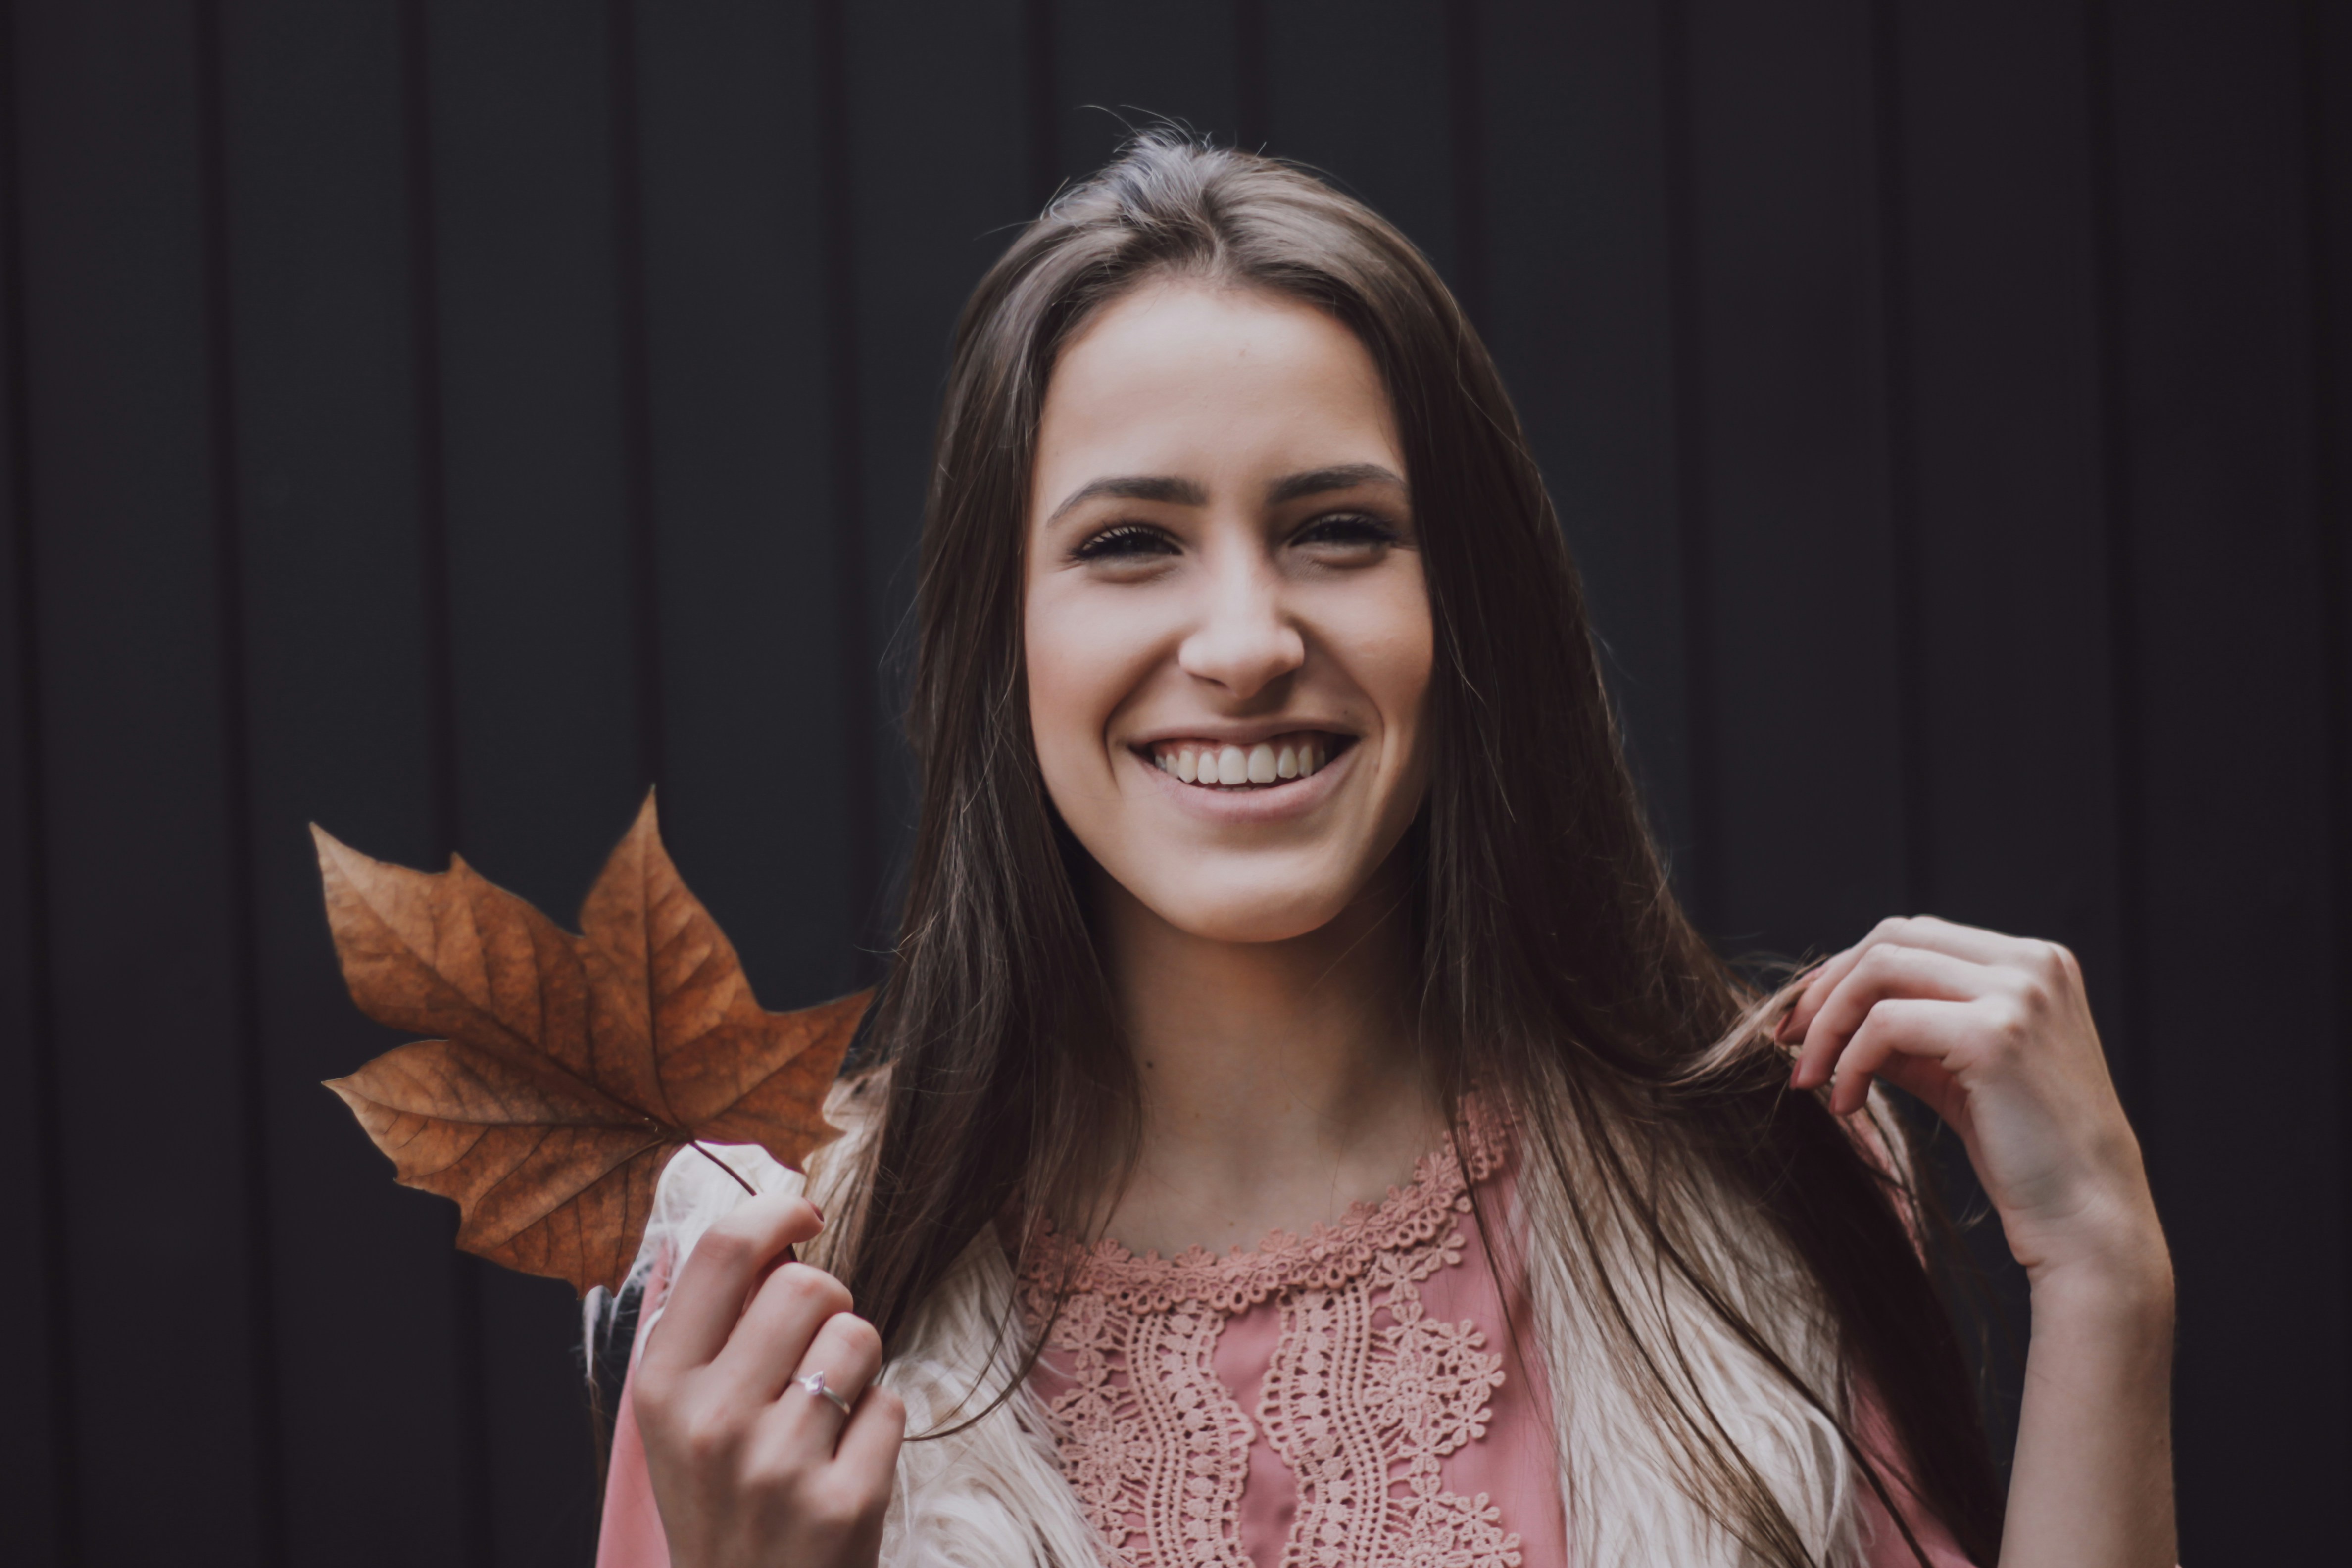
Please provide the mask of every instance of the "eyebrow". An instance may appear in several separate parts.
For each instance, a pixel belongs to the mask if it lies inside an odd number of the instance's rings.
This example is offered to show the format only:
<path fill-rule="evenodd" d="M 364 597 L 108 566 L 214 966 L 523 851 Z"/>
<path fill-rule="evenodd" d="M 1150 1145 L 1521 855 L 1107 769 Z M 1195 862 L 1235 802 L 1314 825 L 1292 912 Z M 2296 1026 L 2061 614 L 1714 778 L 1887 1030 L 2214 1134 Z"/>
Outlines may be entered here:
<path fill-rule="evenodd" d="M 1126 476 L 1099 478 L 1084 484 L 1059 503 L 1046 521 L 1048 527 L 1083 502 L 1103 497 L 1203 507 L 1209 500 L 1205 489 L 1196 482 L 1172 476 Z"/>
<path fill-rule="evenodd" d="M 1081 486 L 1058 504 L 1046 521 L 1048 528 L 1085 501 L 1105 497 L 1199 507 L 1209 503 L 1206 489 L 1198 483 L 1180 477 L 1142 475 L 1097 478 Z M 1288 475 L 1268 487 L 1267 503 L 1277 505 L 1305 498 L 1369 484 L 1383 484 L 1404 489 L 1404 480 L 1392 471 L 1376 463 L 1336 466 Z"/>
<path fill-rule="evenodd" d="M 1268 487 L 1268 504 L 1280 504 L 1311 496 L 1372 484 L 1384 484 L 1404 489 L 1404 480 L 1387 468 L 1375 464 L 1350 464 L 1311 470 L 1287 476 Z"/>

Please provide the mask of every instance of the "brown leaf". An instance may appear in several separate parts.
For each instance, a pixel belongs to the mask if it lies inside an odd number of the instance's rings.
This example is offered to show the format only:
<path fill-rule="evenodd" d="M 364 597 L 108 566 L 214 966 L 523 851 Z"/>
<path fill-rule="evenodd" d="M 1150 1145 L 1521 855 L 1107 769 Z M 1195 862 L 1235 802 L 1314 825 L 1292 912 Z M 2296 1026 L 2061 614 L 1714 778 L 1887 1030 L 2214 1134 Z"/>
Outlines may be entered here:
<path fill-rule="evenodd" d="M 354 1002 L 378 1022 L 440 1037 L 395 1048 L 327 1086 L 342 1099 L 406 1184 L 455 1199 L 460 1206 L 459 1247 L 522 1271 L 617 1289 L 640 1245 L 661 1169 L 688 1143 L 757 1143 L 792 1168 L 838 1133 L 821 1110 L 870 992 L 790 1014 L 769 1013 L 756 1003 L 731 944 L 680 879 L 660 841 L 651 795 L 588 894 L 576 938 L 454 857 L 448 871 L 433 875 L 374 861 L 313 826 L 333 940 Z"/>

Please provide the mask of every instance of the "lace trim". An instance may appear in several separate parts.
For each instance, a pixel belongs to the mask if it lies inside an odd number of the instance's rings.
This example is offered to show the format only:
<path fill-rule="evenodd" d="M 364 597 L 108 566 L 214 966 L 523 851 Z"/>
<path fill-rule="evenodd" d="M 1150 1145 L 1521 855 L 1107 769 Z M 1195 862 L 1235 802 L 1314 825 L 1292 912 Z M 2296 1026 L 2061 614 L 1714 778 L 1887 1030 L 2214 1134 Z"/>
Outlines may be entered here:
<path fill-rule="evenodd" d="M 1508 1126 L 1499 1116 L 1474 1100 L 1465 1105 L 1465 1124 L 1453 1145 L 1422 1156 L 1408 1187 L 1391 1189 L 1378 1205 L 1359 1202 L 1335 1226 L 1316 1225 L 1304 1237 L 1276 1229 L 1250 1252 L 1236 1247 L 1221 1256 L 1197 1246 L 1169 1258 L 1153 1250 L 1138 1257 L 1109 1238 L 1085 1248 L 1041 1226 L 1033 1276 L 1047 1282 L 1066 1271 L 1072 1291 L 1104 1296 L 1131 1312 L 1163 1312 L 1183 1303 L 1198 1303 L 1232 1315 L 1261 1303 L 1280 1291 L 1303 1289 L 1338 1289 L 1364 1274 L 1378 1255 L 1430 1241 L 1472 1207 L 1467 1190 L 1499 1170 L 1508 1155 Z"/>
<path fill-rule="evenodd" d="M 1492 1394 L 1507 1375 L 1475 1323 L 1431 1321 L 1418 1287 L 1465 1256 L 1457 1215 L 1470 1211 L 1469 1186 L 1499 1170 L 1507 1152 L 1506 1126 L 1473 1107 L 1461 1142 L 1420 1160 L 1412 1184 L 1298 1238 L 1277 1231 L 1255 1252 L 1135 1256 L 1108 1241 L 1087 1249 L 1049 1234 L 1022 1284 L 1033 1326 L 1052 1308 L 1056 1281 L 1070 1283 L 1045 1344 L 1071 1382 L 1052 1402 L 1063 1468 L 1121 1568 L 1252 1568 L 1238 1542 L 1239 1506 L 1257 1432 L 1296 1477 L 1299 1501 L 1281 1561 L 1286 1568 L 1518 1568 L 1520 1542 L 1485 1493 L 1467 1499 L 1444 1489 L 1442 1458 L 1486 1435 Z M 1226 1319 L 1270 1299 L 1278 1300 L 1282 1323 L 1254 1426 L 1213 1371 L 1213 1355 Z"/>
<path fill-rule="evenodd" d="M 1284 1301 L 1281 1337 L 1265 1381 L 1259 1415 L 1270 1444 L 1297 1478 L 1299 1505 L 1282 1556 L 1283 1568 L 1518 1568 L 1521 1537 L 1502 1528 L 1500 1510 L 1483 1492 L 1465 1499 L 1444 1487 L 1442 1458 L 1485 1436 L 1491 1413 L 1488 1398 L 1506 1381 L 1499 1354 L 1485 1351 L 1486 1336 L 1472 1321 L 1443 1323 L 1427 1317 L 1417 1286 L 1442 1268 L 1460 1264 L 1464 1240 L 1458 1232 L 1420 1248 L 1382 1256 L 1366 1277 L 1338 1291 L 1308 1290 Z"/>
<path fill-rule="evenodd" d="M 1238 1543 L 1238 1513 L 1254 1433 L 1249 1421 L 1215 1375 L 1212 1361 L 1224 1319 L 1198 1309 L 1154 1314 L 1120 1312 L 1097 1295 L 1070 1297 L 1054 1326 L 1046 1349 L 1066 1354 L 1074 1383 L 1051 1406 L 1064 1426 L 1057 1437 L 1058 1456 L 1088 1518 L 1122 1564 L 1253 1568 Z M 1157 1371 L 1157 1375 L 1132 1376 L 1138 1367 Z"/>

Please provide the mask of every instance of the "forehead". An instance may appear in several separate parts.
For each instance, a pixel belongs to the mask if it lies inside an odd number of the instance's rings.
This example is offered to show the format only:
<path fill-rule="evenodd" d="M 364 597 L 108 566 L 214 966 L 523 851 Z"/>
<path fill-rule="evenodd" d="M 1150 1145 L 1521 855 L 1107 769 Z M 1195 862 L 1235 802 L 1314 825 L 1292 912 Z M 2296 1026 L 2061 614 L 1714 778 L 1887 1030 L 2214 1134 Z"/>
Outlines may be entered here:
<path fill-rule="evenodd" d="M 1058 482 L 1083 483 L 1106 464 L 1129 470 L 1188 474 L 1213 484 L 1220 473 L 1376 462 L 1402 472 L 1390 399 L 1372 358 L 1351 331 L 1315 306 L 1269 291 L 1186 279 L 1146 285 L 1107 306 L 1062 353 L 1049 383 L 1040 426 L 1037 459 L 1042 500 L 1050 505 Z"/>

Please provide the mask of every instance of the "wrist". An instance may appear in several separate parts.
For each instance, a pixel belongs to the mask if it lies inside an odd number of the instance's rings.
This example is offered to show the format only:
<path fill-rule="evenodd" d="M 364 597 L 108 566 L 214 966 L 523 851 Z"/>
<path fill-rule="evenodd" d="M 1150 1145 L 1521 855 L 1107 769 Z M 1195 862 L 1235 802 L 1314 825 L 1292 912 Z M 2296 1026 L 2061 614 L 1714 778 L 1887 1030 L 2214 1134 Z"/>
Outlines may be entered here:
<path fill-rule="evenodd" d="M 2169 1331 L 2174 1308 L 2175 1282 L 2168 1250 L 2151 1213 L 2144 1225 L 2119 1226 L 2101 1233 L 2093 1244 L 2054 1250 L 2026 1268 L 2036 1328 L 2054 1318 L 2105 1323 L 2117 1329 L 2149 1327 Z"/>
<path fill-rule="evenodd" d="M 2159 1291 L 2168 1298 L 2172 1285 L 2168 1249 L 2146 1177 L 2134 1158 L 2127 1170 L 2076 1184 L 2072 1193 L 2040 1211 L 2002 1215 L 2005 1233 L 2037 1296 L 2046 1281 L 2065 1294 Z"/>

